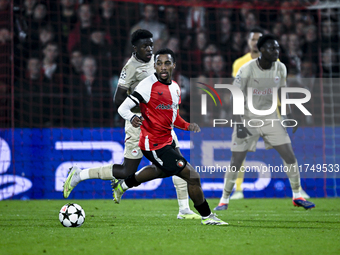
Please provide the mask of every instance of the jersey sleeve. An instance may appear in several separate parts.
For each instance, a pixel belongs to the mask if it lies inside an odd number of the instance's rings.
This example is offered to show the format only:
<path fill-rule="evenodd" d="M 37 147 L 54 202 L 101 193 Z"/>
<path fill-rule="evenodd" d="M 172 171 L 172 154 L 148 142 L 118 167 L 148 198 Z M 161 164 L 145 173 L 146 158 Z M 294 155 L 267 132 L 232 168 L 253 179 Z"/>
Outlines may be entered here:
<path fill-rule="evenodd" d="M 233 85 L 239 87 L 244 93 L 244 91 L 246 88 L 247 83 L 248 79 L 248 65 L 244 66 L 242 66 L 237 73 L 233 82 Z"/>
<path fill-rule="evenodd" d="M 280 87 L 286 87 L 287 71 L 286 67 L 283 63 L 279 62 L 281 67 L 281 71 L 280 69 L 281 74 Z"/>
<path fill-rule="evenodd" d="M 128 89 L 130 89 L 131 85 L 132 85 L 136 82 L 135 73 L 135 68 L 127 63 L 123 68 L 121 72 L 120 77 L 118 81 L 118 86 L 121 87 Z"/>
<path fill-rule="evenodd" d="M 141 81 L 136 88 L 135 91 L 136 92 L 141 96 L 143 100 L 141 100 L 139 99 L 140 102 L 143 101 L 146 103 L 148 103 L 150 99 L 151 95 L 151 90 L 154 83 L 152 77 L 154 75 L 150 76 Z"/>
<path fill-rule="evenodd" d="M 190 125 L 191 124 L 187 122 L 179 115 L 179 111 L 177 108 L 177 116 L 175 121 L 174 124 L 175 127 L 180 129 L 187 130 L 188 130 L 188 128 Z"/>

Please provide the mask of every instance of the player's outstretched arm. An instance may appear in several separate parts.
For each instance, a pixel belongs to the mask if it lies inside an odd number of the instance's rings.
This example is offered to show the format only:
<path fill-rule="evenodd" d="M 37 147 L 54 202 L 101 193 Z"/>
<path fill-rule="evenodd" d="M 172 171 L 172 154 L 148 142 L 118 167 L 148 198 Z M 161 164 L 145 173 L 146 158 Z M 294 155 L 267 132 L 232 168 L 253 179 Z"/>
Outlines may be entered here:
<path fill-rule="evenodd" d="M 129 120 L 134 127 L 139 127 L 142 125 L 143 117 L 135 115 L 131 110 L 133 108 L 137 105 L 139 105 L 139 100 L 135 97 L 133 95 L 129 95 L 120 106 L 118 109 L 118 112 L 121 116 L 123 118 L 126 120 Z"/>
<path fill-rule="evenodd" d="M 127 88 L 123 87 L 117 86 L 117 88 L 114 95 L 114 102 L 117 108 L 122 104 L 127 97 Z"/>
<path fill-rule="evenodd" d="M 189 123 L 184 120 L 179 114 L 179 111 L 177 111 L 177 116 L 175 121 L 174 124 L 175 127 L 181 129 L 195 132 L 200 132 L 201 130 L 197 123 Z"/>

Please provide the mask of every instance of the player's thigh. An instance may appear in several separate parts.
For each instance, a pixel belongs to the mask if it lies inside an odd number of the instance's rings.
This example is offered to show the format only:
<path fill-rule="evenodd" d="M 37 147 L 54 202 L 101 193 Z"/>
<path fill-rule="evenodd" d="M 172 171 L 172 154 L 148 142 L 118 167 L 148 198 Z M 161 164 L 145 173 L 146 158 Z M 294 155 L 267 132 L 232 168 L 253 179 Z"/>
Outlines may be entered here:
<path fill-rule="evenodd" d="M 130 159 L 140 159 L 144 156 L 140 149 L 138 143 L 139 143 L 140 133 L 141 132 L 140 128 L 136 128 L 132 126 L 132 125 L 129 121 L 125 121 L 125 134 L 126 132 L 125 138 L 124 157 Z"/>
<path fill-rule="evenodd" d="M 256 145 L 259 139 L 260 135 L 257 129 L 253 128 L 248 128 L 248 129 L 252 135 L 249 135 L 245 138 L 238 138 L 236 128 L 234 128 L 232 135 L 231 147 L 231 151 L 234 152 L 257 151 L 256 150 Z"/>
<path fill-rule="evenodd" d="M 180 172 L 186 167 L 187 163 L 187 162 L 183 156 L 176 151 L 174 141 L 172 145 L 168 145 L 158 150 L 152 151 L 143 151 L 144 156 L 147 158 L 158 167 L 168 176 L 176 175 Z"/>
<path fill-rule="evenodd" d="M 262 132 L 262 136 L 264 140 L 266 145 L 266 149 L 269 149 L 268 145 L 270 145 L 273 147 L 279 146 L 285 144 L 291 144 L 291 141 L 288 134 L 286 130 L 281 124 L 278 120 L 274 122 L 269 121 L 264 124 L 264 126 L 260 128 L 261 132 Z"/>

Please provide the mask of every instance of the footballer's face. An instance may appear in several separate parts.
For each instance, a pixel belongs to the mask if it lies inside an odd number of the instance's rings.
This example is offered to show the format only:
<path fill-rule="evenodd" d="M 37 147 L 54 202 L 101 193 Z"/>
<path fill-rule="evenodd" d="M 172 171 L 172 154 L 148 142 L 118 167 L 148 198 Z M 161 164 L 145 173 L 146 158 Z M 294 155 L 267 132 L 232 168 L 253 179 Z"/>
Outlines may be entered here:
<path fill-rule="evenodd" d="M 156 57 L 154 66 L 158 77 L 158 80 L 164 83 L 170 83 L 171 81 L 171 79 L 172 73 L 176 65 L 173 61 L 173 60 L 170 54 L 160 54 L 156 56 Z"/>
<path fill-rule="evenodd" d="M 137 58 L 145 62 L 149 62 L 151 59 L 153 52 L 153 40 L 152 38 L 148 38 L 146 39 L 142 39 L 138 40 L 137 45 L 133 47 L 136 53 Z"/>
<path fill-rule="evenodd" d="M 260 36 L 261 38 L 262 34 L 260 33 L 250 33 L 248 40 L 248 44 L 250 51 L 254 53 L 258 53 L 259 51 L 257 47 L 257 43 Z"/>
<path fill-rule="evenodd" d="M 267 60 L 267 61 L 274 62 L 278 59 L 279 55 L 280 48 L 278 42 L 275 40 L 268 40 L 261 48 L 262 59 L 263 58 Z"/>

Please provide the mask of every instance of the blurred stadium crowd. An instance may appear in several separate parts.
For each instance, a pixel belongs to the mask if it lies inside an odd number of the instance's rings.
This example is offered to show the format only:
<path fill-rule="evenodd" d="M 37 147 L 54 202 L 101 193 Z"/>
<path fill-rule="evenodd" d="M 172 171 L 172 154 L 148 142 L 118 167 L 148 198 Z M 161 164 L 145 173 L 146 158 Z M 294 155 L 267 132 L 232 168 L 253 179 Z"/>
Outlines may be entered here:
<path fill-rule="evenodd" d="M 313 81 L 317 78 L 339 79 L 339 9 L 333 8 L 318 10 L 307 9 L 302 3 L 307 1 L 201 1 L 197 0 L 169 2 L 161 4 L 157 1 L 142 4 L 135 1 L 87 0 L 0 0 L 0 106 L 0 127 L 123 127 L 123 120 L 119 117 L 112 101 L 121 69 L 131 54 L 130 34 L 140 28 L 151 30 L 154 36 L 154 51 L 164 47 L 172 49 L 177 55 L 177 67 L 173 78 L 182 86 L 182 116 L 188 120 L 190 115 L 190 78 L 199 78 L 203 80 L 210 77 L 216 78 L 231 77 L 232 63 L 249 51 L 246 38 L 253 27 L 261 27 L 267 33 L 272 33 L 276 36 L 281 47 L 280 60 L 287 65 L 288 75 L 294 85 L 308 88 L 313 93 L 311 103 L 313 118 L 300 118 L 301 125 L 340 124 L 340 105 L 336 98 L 340 92 L 339 86 L 323 84 Z M 310 78 L 307 85 L 302 78 Z"/>

